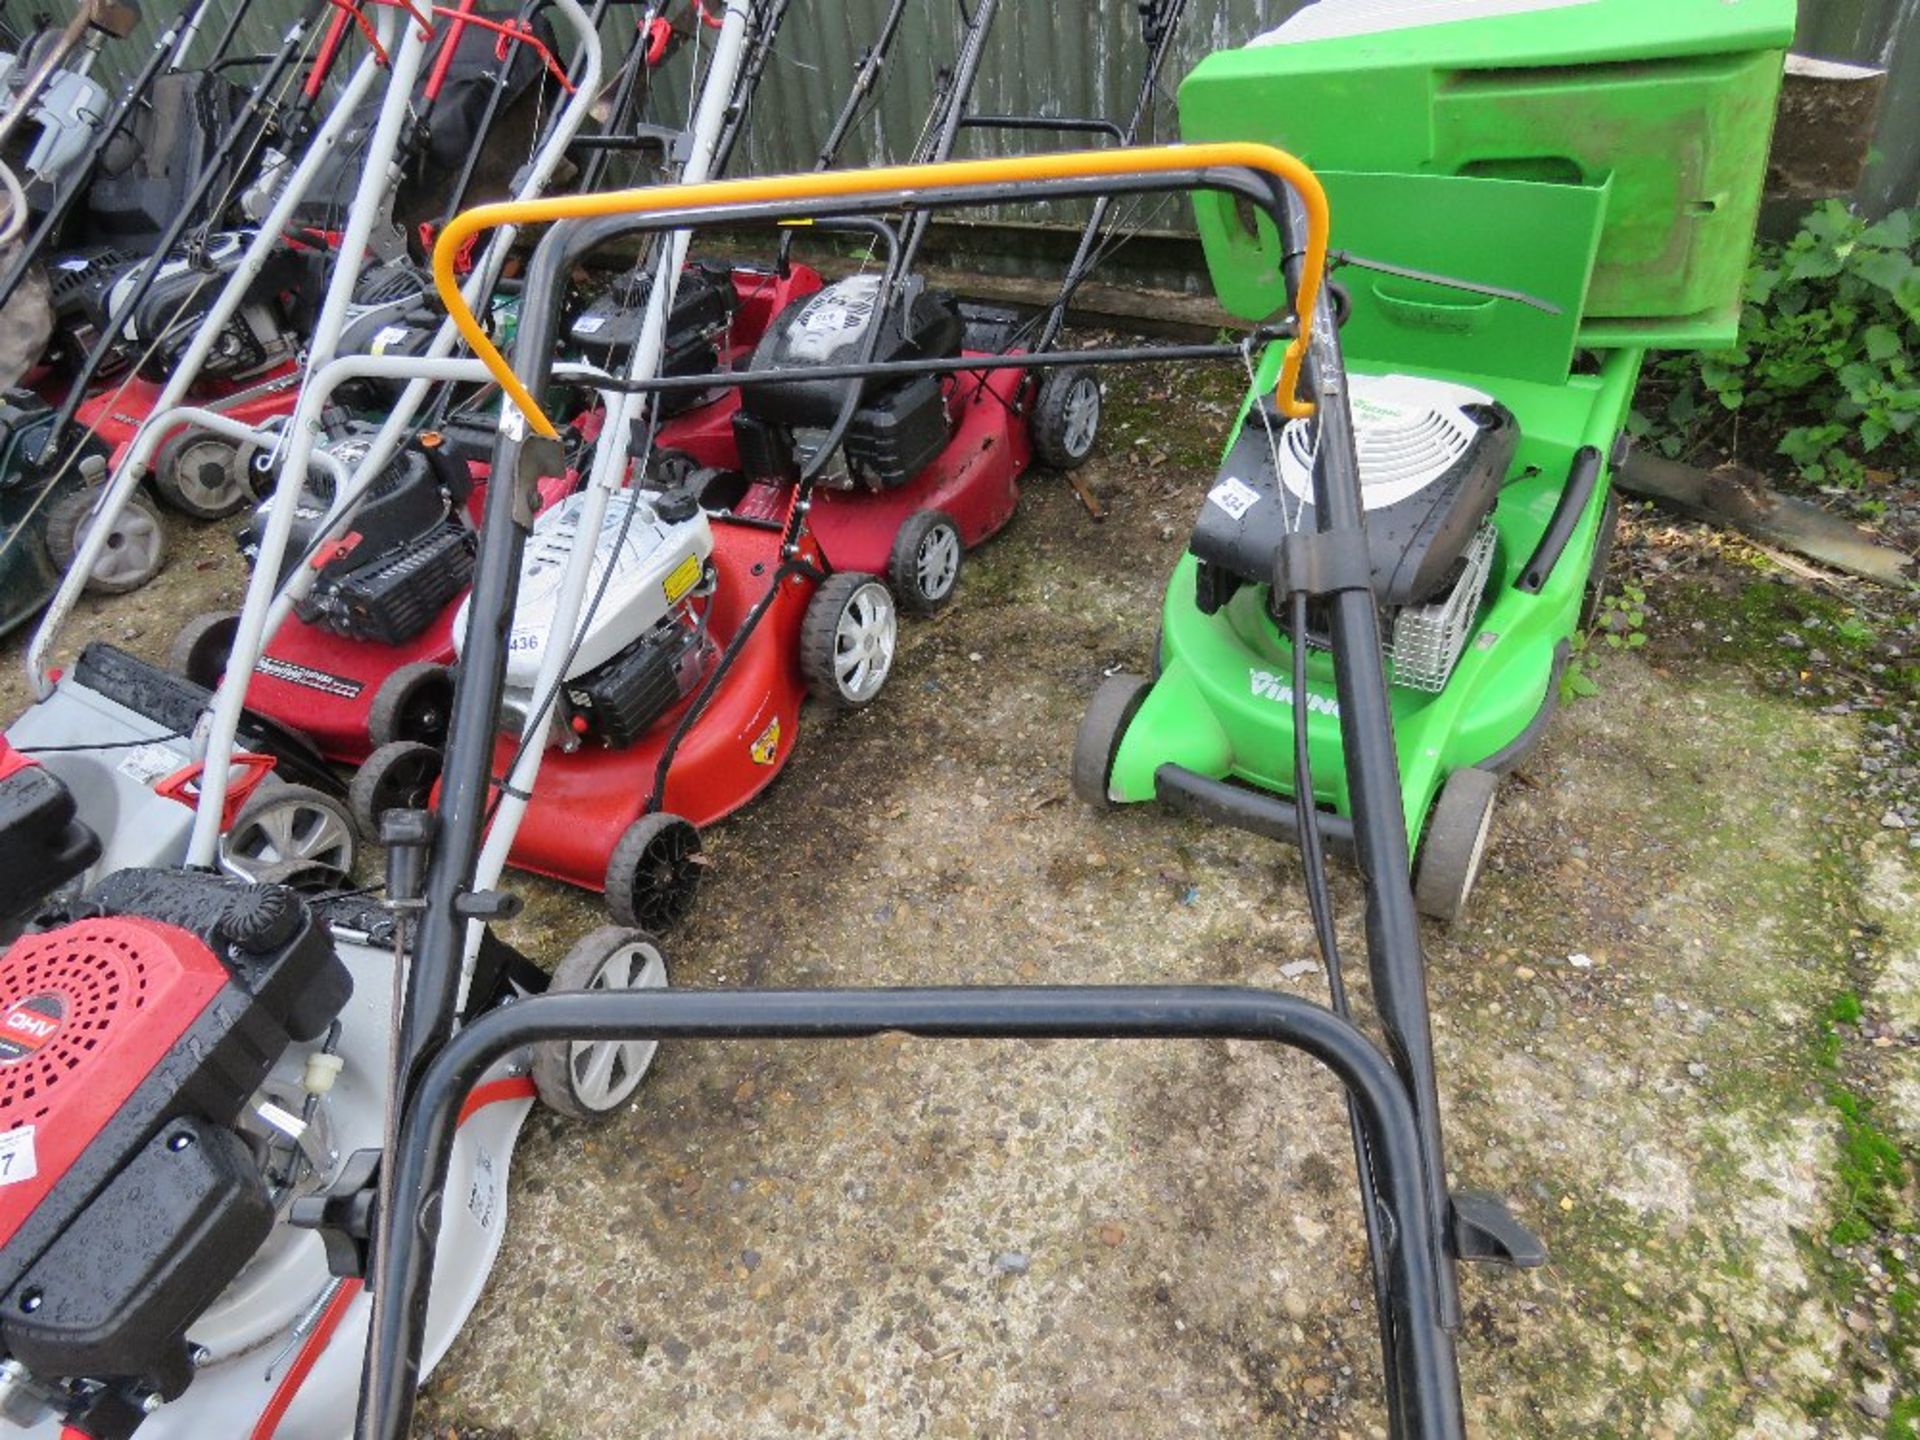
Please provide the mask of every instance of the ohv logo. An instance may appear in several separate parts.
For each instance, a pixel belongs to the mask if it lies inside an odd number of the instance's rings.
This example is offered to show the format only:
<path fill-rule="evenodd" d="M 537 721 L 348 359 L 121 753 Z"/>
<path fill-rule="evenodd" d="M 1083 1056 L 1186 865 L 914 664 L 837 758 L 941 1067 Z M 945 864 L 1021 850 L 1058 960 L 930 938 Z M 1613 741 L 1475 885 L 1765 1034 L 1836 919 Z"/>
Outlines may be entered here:
<path fill-rule="evenodd" d="M 15 1063 L 33 1056 L 58 1034 L 63 1025 L 66 1013 L 66 1003 L 59 995 L 48 992 L 35 995 L 11 1005 L 0 1018 L 0 1064 Z"/>

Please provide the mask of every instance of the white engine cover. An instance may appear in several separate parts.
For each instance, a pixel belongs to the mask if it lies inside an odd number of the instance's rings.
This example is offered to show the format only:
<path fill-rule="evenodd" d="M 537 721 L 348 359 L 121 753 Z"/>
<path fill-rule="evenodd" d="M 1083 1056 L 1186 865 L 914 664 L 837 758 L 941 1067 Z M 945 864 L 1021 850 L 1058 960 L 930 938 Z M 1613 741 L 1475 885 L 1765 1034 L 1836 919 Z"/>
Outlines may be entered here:
<path fill-rule="evenodd" d="M 1492 405 L 1492 397 L 1468 386 L 1411 375 L 1350 373 L 1349 396 L 1365 508 L 1371 511 L 1401 502 L 1447 473 L 1485 426 L 1466 407 Z M 1314 428 L 1297 419 L 1287 424 L 1279 449 L 1281 478 L 1298 503 L 1313 504 Z"/>
<path fill-rule="evenodd" d="M 595 669 L 658 624 L 698 586 L 713 547 L 712 531 L 704 511 L 678 523 L 662 520 L 644 495 L 625 489 L 610 497 L 591 558 L 592 569 L 585 593 L 590 606 L 611 565 L 613 576 L 601 601 L 588 618 L 586 634 L 564 678 L 569 680 Z M 553 635 L 554 617 L 586 494 L 581 491 L 545 511 L 535 521 L 520 569 L 517 604 L 508 641 L 507 686 L 524 688 L 534 685 L 549 642 L 566 646 L 572 637 Z M 455 617 L 453 636 L 456 648 L 464 652 L 470 596 Z"/>

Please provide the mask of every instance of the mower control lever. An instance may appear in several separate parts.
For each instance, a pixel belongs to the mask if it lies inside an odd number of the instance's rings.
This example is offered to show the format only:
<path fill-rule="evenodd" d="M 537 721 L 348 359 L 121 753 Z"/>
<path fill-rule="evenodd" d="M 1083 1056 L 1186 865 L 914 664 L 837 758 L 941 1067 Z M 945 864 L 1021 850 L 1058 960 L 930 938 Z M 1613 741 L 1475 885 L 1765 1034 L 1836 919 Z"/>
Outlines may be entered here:
<path fill-rule="evenodd" d="M 514 893 L 492 890 L 463 891 L 455 899 L 453 910 L 461 919 L 487 922 L 513 918 L 519 914 L 524 904 L 522 897 Z"/>
<path fill-rule="evenodd" d="M 1458 1260 L 1501 1264 L 1516 1268 L 1537 1268 L 1545 1263 L 1547 1255 L 1544 1243 L 1512 1215 L 1504 1198 L 1490 1191 L 1462 1190 L 1451 1194 L 1454 1247 Z"/>
<path fill-rule="evenodd" d="M 368 1272 L 382 1152 L 376 1148 L 353 1151 L 344 1164 L 335 1183 L 325 1191 L 297 1198 L 289 1210 L 289 1224 L 317 1232 L 322 1242 L 330 1274 L 342 1278 L 363 1278 Z"/>

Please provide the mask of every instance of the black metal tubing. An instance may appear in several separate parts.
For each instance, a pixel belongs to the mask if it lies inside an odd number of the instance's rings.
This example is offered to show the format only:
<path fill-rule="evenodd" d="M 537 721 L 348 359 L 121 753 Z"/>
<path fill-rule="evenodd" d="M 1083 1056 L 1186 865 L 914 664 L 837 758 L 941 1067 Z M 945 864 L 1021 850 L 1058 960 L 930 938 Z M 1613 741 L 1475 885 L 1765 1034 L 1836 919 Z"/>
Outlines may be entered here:
<path fill-rule="evenodd" d="M 284 36 L 281 48 L 254 85 L 198 175 L 179 214 L 172 220 L 145 264 L 126 303 L 126 313 L 131 314 L 145 298 L 175 245 L 196 220 L 214 224 L 218 216 L 199 217 L 197 212 L 210 195 L 232 155 L 252 132 L 255 121 L 265 125 L 273 113 L 269 97 L 290 68 L 319 16 L 330 9 L 331 0 L 312 0 Z M 88 352 L 48 430 L 39 457 L 44 461 L 56 454 L 100 367 L 119 340 L 119 326 L 107 326 Z"/>
<path fill-rule="evenodd" d="M 156 36 L 146 60 L 137 74 L 124 84 L 120 95 L 98 128 L 82 163 L 76 166 L 53 197 L 43 217 L 22 248 L 20 256 L 0 280 L 0 305 L 5 305 L 53 235 L 66 220 L 76 201 L 90 188 L 101 155 L 168 64 L 180 34 L 203 19 L 213 0 L 198 0 L 190 13 L 185 12 Z M 252 1 L 244 0 L 235 10 L 235 23 Z"/>
<path fill-rule="evenodd" d="M 940 162 L 950 158 L 984 52 L 985 42 L 998 9 L 999 0 L 977 0 L 970 15 L 962 4 L 965 28 L 955 66 L 942 93 L 937 97 L 934 116 L 936 122 L 929 141 L 915 148 L 912 163 Z M 911 206 L 902 233 L 902 259 L 899 274 L 910 275 L 932 218 L 929 209 Z"/>
<path fill-rule="evenodd" d="M 1603 457 L 1599 449 L 1589 445 L 1576 450 L 1570 465 L 1567 480 L 1541 539 L 1516 582 L 1516 588 L 1527 593 L 1538 593 L 1546 584 L 1571 538 L 1590 500 L 1600 478 Z"/>
<path fill-rule="evenodd" d="M 1301 816 L 1294 801 L 1228 783 L 1168 762 L 1155 769 L 1155 800 L 1168 809 L 1267 838 L 1293 844 L 1300 842 Z M 1349 857 L 1354 853 L 1355 842 L 1353 824 L 1347 817 L 1322 812 L 1318 817 L 1320 833 L 1334 851 Z"/>
<path fill-rule="evenodd" d="M 1083 133 L 1103 135 L 1117 142 L 1124 142 L 1124 133 L 1119 123 L 1108 119 L 1084 117 L 1049 117 L 1024 115 L 967 114 L 960 121 L 962 128 L 974 128 L 1061 133 Z"/>
<path fill-rule="evenodd" d="M 902 1032 L 926 1038 L 1023 1039 L 1237 1039 L 1266 1041 L 1301 1050 L 1323 1065 L 1351 1095 L 1369 1146 L 1390 1243 L 1377 1261 L 1387 1272 L 1387 1401 L 1395 1435 L 1412 1440 L 1458 1440 L 1464 1433 L 1456 1354 L 1427 1258 L 1442 1244 L 1426 1213 L 1418 1123 L 1391 1063 L 1357 1029 L 1320 1006 L 1293 995 L 1225 987 L 983 987 L 870 990 L 617 991 L 542 995 L 483 1015 L 440 1052 L 422 1076 L 403 1120 L 391 1182 L 394 1207 L 408 1221 L 404 1233 L 383 1229 L 372 1258 L 375 1311 L 356 1436 L 361 1440 L 403 1440 L 409 1432 L 446 1172 L 461 1104 L 489 1065 L 531 1043 L 555 1040 L 850 1039 Z"/>
<path fill-rule="evenodd" d="M 1436 1233 L 1450 1233 L 1452 1208 L 1446 1181 L 1425 960 L 1411 887 L 1409 847 L 1376 602 L 1371 590 L 1340 590 L 1325 598 L 1358 867 L 1365 880 L 1367 950 L 1375 1003 L 1390 1053 L 1413 1100 L 1420 1127 L 1430 1221 Z M 1364 533 L 1364 506 L 1337 324 L 1330 303 L 1316 308 L 1302 377 L 1315 401 L 1314 511 L 1321 533 Z M 1280 228 L 1290 291 L 1298 286 L 1303 257 L 1293 238 L 1304 229 L 1297 199 L 1287 194 L 1290 223 Z M 1457 1280 L 1450 1262 L 1438 1266 L 1438 1281 L 1447 1324 L 1457 1326 L 1460 1316 Z"/>
<path fill-rule="evenodd" d="M 738 73 L 721 134 L 717 141 L 710 171 L 711 178 L 725 174 L 733 152 L 746 125 L 752 97 L 756 92 L 790 5 L 790 0 L 758 0 L 744 63 Z"/>

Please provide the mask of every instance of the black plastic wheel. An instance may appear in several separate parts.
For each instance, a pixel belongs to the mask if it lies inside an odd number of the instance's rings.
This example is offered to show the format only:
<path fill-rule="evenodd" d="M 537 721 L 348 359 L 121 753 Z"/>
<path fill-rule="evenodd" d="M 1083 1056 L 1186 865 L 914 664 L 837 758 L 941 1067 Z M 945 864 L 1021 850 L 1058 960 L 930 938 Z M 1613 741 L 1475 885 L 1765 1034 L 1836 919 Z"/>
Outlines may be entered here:
<path fill-rule="evenodd" d="M 134 494 L 113 522 L 107 545 L 85 583 L 88 589 L 97 593 L 114 594 L 126 593 L 146 585 L 164 566 L 167 551 L 165 529 L 157 512 L 142 498 Z M 63 496 L 48 507 L 46 541 L 54 566 L 63 572 L 70 569 L 92 524 L 92 506 L 99 492 L 89 487 Z"/>
<path fill-rule="evenodd" d="M 1579 627 L 1582 633 L 1591 630 L 1599 618 L 1606 589 L 1607 573 L 1618 530 L 1620 503 L 1618 491 L 1610 489 L 1601 514 L 1581 609 Z"/>
<path fill-rule="evenodd" d="M 229 660 L 240 617 L 234 611 L 203 612 L 188 621 L 177 633 L 170 648 L 168 668 L 207 690 L 216 689 Z"/>
<path fill-rule="evenodd" d="M 1106 678 L 1096 691 L 1076 733 L 1071 768 L 1073 793 L 1090 806 L 1103 812 L 1115 806 L 1109 791 L 1113 764 L 1127 729 L 1152 688 L 1150 682 L 1134 674 L 1118 673 Z"/>
<path fill-rule="evenodd" d="M 531 1072 L 537 1095 L 545 1106 L 569 1118 L 597 1122 L 610 1118 L 624 1107 L 649 1071 L 659 1047 L 656 1040 L 550 1041 L 533 1046 Z M 581 938 L 555 968 L 546 993 L 664 989 L 669 984 L 665 959 L 657 942 L 643 930 L 605 925 Z"/>
<path fill-rule="evenodd" d="M 404 740 L 438 747 L 444 743 L 451 713 L 454 682 L 450 668 L 430 662 L 415 662 L 396 669 L 379 684 L 368 711 L 368 734 L 373 746 L 380 747 Z"/>
<path fill-rule="evenodd" d="M 927 617 L 944 608 L 953 599 L 963 562 L 964 548 L 956 523 L 942 511 L 922 510 L 910 515 L 897 533 L 889 560 L 887 580 L 902 610 Z"/>
<path fill-rule="evenodd" d="M 151 478 L 156 492 L 168 506 L 194 518 L 209 520 L 233 515 L 254 499 L 248 461 L 234 441 L 190 427 L 175 432 L 159 449 L 154 459 Z"/>
<path fill-rule="evenodd" d="M 802 624 L 800 657 L 802 673 L 812 696 L 837 708 L 859 708 L 876 698 L 890 673 L 897 637 L 897 610 L 887 585 L 870 575 L 851 572 L 830 576 L 811 598 Z"/>
<path fill-rule="evenodd" d="M 1061 471 L 1076 469 L 1091 456 L 1098 434 L 1102 408 L 1101 386 L 1095 371 L 1083 366 L 1067 366 L 1048 370 L 1039 385 L 1029 423 L 1034 452 L 1042 464 Z"/>
<path fill-rule="evenodd" d="M 1432 808 L 1415 871 L 1414 886 L 1416 905 L 1421 913 L 1448 924 L 1455 924 L 1464 910 L 1484 858 L 1499 779 L 1492 771 L 1465 767 L 1449 774 Z"/>
<path fill-rule="evenodd" d="M 443 760 L 439 748 L 420 742 L 401 740 L 378 746 L 355 773 L 348 789 L 347 807 L 363 839 L 377 843 L 381 833 L 381 817 L 391 809 L 426 809 L 434 786 L 442 771 Z"/>
<path fill-rule="evenodd" d="M 641 817 L 626 830 L 608 860 L 606 894 L 609 910 L 618 923 L 659 934 L 680 921 L 690 912 L 696 900 L 705 863 L 699 834 L 693 825 L 679 816 L 659 812 Z"/>

